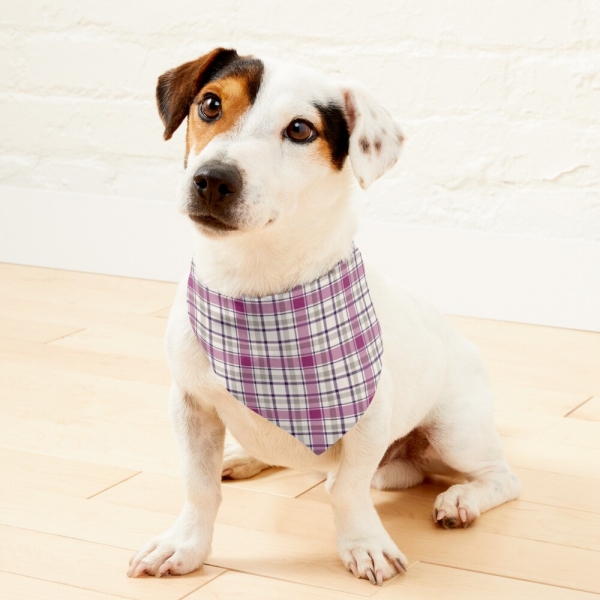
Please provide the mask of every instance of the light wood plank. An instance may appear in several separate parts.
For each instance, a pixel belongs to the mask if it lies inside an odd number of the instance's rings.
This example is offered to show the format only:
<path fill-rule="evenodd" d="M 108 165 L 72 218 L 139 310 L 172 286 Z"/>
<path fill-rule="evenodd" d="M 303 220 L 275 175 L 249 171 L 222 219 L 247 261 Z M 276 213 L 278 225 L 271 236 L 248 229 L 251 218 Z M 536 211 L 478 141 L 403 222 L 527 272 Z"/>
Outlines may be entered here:
<path fill-rule="evenodd" d="M 0 316 L 0 338 L 11 339 L 41 343 L 46 343 L 76 332 L 81 329 L 76 327 L 38 321 L 18 319 L 5 317 Z"/>
<path fill-rule="evenodd" d="M 541 504 L 594 512 L 600 512 L 600 478 L 594 479 L 570 475 L 551 473 L 532 469 L 514 468 L 515 473 L 521 481 L 522 489 L 519 498 L 525 501 Z"/>
<path fill-rule="evenodd" d="M 598 596 L 594 594 L 503 577 L 493 576 L 487 574 L 419 562 L 404 576 L 395 578 L 374 596 L 374 600 L 396 600 L 403 598 L 414 600 L 457 600 L 504 600 L 511 598 L 522 600 L 531 600 L 543 598 L 545 600 L 597 600 Z"/>
<path fill-rule="evenodd" d="M 12 527 L 0 526 L 0 570 L 15 574 L 68 585 L 137 600 L 176 600 L 200 587 L 221 573 L 222 569 L 206 566 L 200 571 L 181 577 L 168 577 L 162 578 L 146 577 L 131 579 L 126 576 L 126 568 L 131 552 L 120 548 Z"/>
<path fill-rule="evenodd" d="M 600 393 L 600 333 L 537 326 L 461 317 L 450 317 L 452 324 L 460 331 L 479 346 L 489 368 L 493 381 L 576 394 L 590 395 Z"/>
<path fill-rule="evenodd" d="M 13 298 L 0 296 L 0 318 L 39 322 L 73 328 L 80 329 L 96 326 L 108 326 L 132 332 L 145 332 L 159 325 L 166 326 L 165 320 L 149 315 L 132 313 L 121 309 L 118 304 L 110 302 L 96 307 L 83 304 L 67 305 L 38 298 Z"/>
<path fill-rule="evenodd" d="M 123 596 L 110 595 L 81 588 L 39 579 L 4 572 L 0 572 L 0 588 L 3 594 L 3 597 L 9 600 L 119 600 Z"/>
<path fill-rule="evenodd" d="M 565 445 L 579 447 L 597 451 L 600 450 L 600 422 L 591 420 L 586 420 L 563 418 L 540 434 L 536 439 L 544 443 L 549 443 L 558 442 Z"/>
<path fill-rule="evenodd" d="M 164 344 L 165 323 L 161 320 L 150 317 L 147 320 L 149 324 L 145 332 L 133 332 L 126 329 L 97 325 L 76 332 L 51 343 L 51 345 L 104 354 L 130 356 L 160 361 L 166 361 L 166 356 Z M 155 326 L 149 325 L 156 322 Z"/>
<path fill-rule="evenodd" d="M 87 373 L 93 375 L 100 375 L 137 381 L 166 385 L 170 384 L 170 376 L 165 360 L 151 359 L 66 348 L 49 344 L 39 344 L 17 340 L 5 340 L 0 338 L 0 360 L 24 364 L 30 364 L 34 362 L 41 367 L 71 370 L 78 373 Z"/>
<path fill-rule="evenodd" d="M 31 490 L 57 492 L 82 498 L 87 498 L 123 481 L 137 472 L 119 467 L 97 465 L 89 463 L 5 448 L 0 448 L 0 489 L 27 488 L 31 494 Z"/>
<path fill-rule="evenodd" d="M 0 402 L 0 445 L 13 448 L 103 464 L 116 464 L 135 471 L 146 470 L 168 473 L 179 473 L 179 458 L 167 415 L 168 386 L 72 371 L 66 367 L 45 367 L 33 364 L 14 362 L 0 362 L 0 378 L 3 393 L 11 402 Z"/>
<path fill-rule="evenodd" d="M 495 400 L 495 421 L 500 434 L 516 437 L 531 437 L 553 425 L 567 414 L 586 400 L 586 396 L 581 394 L 571 394 L 502 383 L 494 382 L 492 386 Z"/>
<path fill-rule="evenodd" d="M 512 466 L 568 475 L 600 479 L 600 463 L 594 453 L 582 451 L 579 447 L 565 444 L 551 440 L 525 439 L 505 437 L 503 441 L 505 453 L 508 461 Z"/>
<path fill-rule="evenodd" d="M 180 473 L 180 468 L 178 452 L 166 418 L 159 422 L 146 425 L 129 420 L 115 421 L 111 427 L 107 424 L 97 427 L 83 425 L 76 423 L 57 423 L 36 419 L 0 415 L 0 446 L 27 451 L 86 461 L 94 464 L 109 465 L 118 464 L 124 468 L 136 471 L 144 470 L 161 473 Z M 148 455 L 144 455 L 143 448 L 152 445 L 152 452 Z"/>
<path fill-rule="evenodd" d="M 228 571 L 199 590 L 191 594 L 186 600 L 222 600 L 228 598 L 234 598 L 238 600 L 336 600 L 357 600 L 365 596 L 325 589 L 307 585 L 231 571 Z"/>
<path fill-rule="evenodd" d="M 136 314 L 149 314 L 171 304 L 175 295 L 176 284 L 156 281 L 35 267 L 26 267 L 0 262 L 0 297 L 18 299 L 41 298 L 48 302 L 59 303 L 64 306 L 75 306 L 82 305 L 102 309 L 108 305 L 117 306 L 119 310 Z"/>

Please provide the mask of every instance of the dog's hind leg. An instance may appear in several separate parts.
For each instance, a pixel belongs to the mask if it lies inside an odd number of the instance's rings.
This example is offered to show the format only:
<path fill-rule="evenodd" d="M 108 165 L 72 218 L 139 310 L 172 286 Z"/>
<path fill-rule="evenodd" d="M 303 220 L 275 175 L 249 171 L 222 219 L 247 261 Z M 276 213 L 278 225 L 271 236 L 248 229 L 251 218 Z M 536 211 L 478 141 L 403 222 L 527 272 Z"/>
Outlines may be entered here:
<path fill-rule="evenodd" d="M 396 490 L 405 489 L 417 485 L 423 481 L 424 475 L 422 471 L 413 463 L 404 459 L 395 459 L 378 468 L 371 481 L 371 487 L 382 490 Z"/>
<path fill-rule="evenodd" d="M 443 419 L 432 430 L 430 441 L 439 454 L 443 462 L 451 468 L 465 475 L 468 482 L 451 486 L 448 490 L 438 495 L 433 508 L 433 520 L 444 528 L 467 527 L 483 512 L 516 498 L 520 490 L 520 484 L 517 478 L 511 471 L 504 457 L 500 436 L 493 425 L 491 392 L 487 390 L 480 390 L 475 396 L 458 401 L 456 410 L 445 412 Z M 480 410 L 482 405 L 490 410 Z"/>
<path fill-rule="evenodd" d="M 227 442 L 225 448 L 223 456 L 222 473 L 222 478 L 239 479 L 244 479 L 252 477 L 271 466 L 248 454 L 244 448 L 236 441 Z"/>
<path fill-rule="evenodd" d="M 417 428 L 404 437 L 396 440 L 388 447 L 371 482 L 372 487 L 378 489 L 403 489 L 417 485 L 423 481 L 424 473 L 420 466 L 421 460 L 429 446 L 429 442 L 423 429 Z"/>

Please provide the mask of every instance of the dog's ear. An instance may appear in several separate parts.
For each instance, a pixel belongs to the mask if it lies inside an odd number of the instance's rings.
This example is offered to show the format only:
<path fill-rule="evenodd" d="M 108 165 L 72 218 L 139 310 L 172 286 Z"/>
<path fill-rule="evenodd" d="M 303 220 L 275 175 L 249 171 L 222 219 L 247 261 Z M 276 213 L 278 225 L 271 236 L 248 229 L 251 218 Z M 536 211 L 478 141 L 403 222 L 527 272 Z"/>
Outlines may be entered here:
<path fill-rule="evenodd" d="M 218 48 L 207 54 L 168 71 L 159 77 L 156 90 L 156 97 L 159 114 L 165 126 L 164 139 L 169 140 L 188 114 L 189 108 L 198 92 L 213 74 L 238 58 L 237 52 L 232 49 Z"/>
<path fill-rule="evenodd" d="M 367 189 L 370 184 L 382 175 L 395 164 L 399 156 L 404 139 L 399 127 L 388 112 L 358 83 L 343 85 L 343 93 L 346 117 L 350 134 L 349 149 L 349 155 L 354 173 L 362 188 Z"/>

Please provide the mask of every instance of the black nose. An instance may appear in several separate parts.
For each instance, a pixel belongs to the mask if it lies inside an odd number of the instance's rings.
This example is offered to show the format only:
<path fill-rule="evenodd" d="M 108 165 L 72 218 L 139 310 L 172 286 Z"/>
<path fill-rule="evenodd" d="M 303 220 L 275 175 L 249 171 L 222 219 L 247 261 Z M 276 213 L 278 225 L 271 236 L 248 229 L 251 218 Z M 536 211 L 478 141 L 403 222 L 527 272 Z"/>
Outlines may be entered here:
<path fill-rule="evenodd" d="M 197 195 L 208 205 L 218 209 L 223 207 L 219 205 L 231 205 L 238 197 L 242 188 L 242 177 L 240 172 L 235 166 L 215 161 L 209 161 L 201 166 L 194 175 L 193 180 L 194 185 Z"/>

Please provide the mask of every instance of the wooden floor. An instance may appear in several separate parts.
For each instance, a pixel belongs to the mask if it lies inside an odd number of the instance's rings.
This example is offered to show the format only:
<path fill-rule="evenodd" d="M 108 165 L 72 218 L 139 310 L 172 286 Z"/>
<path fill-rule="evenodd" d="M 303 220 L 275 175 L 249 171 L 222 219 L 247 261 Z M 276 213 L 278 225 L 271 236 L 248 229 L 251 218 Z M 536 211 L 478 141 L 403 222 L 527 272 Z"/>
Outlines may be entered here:
<path fill-rule="evenodd" d="M 162 348 L 166 317 L 175 289 L 172 284 L 0 264 L 0 597 L 7 600 L 214 599 L 354 599 L 539 598 L 555 600 L 594 598 L 600 593 L 600 334 L 454 317 L 452 323 L 481 347 L 491 372 L 497 400 L 497 421 L 509 460 L 524 484 L 521 499 L 487 513 L 469 530 L 444 531 L 434 526 L 430 515 L 432 502 L 441 488 L 433 482 L 402 492 L 372 492 L 384 525 L 412 563 L 408 573 L 377 588 L 346 573 L 337 555 L 330 507 L 319 474 L 273 469 L 250 481 L 225 483 L 212 554 L 202 571 L 183 577 L 127 579 L 128 557 L 152 536 L 169 526 L 183 501 L 178 459 L 166 411 L 169 376 Z"/>

